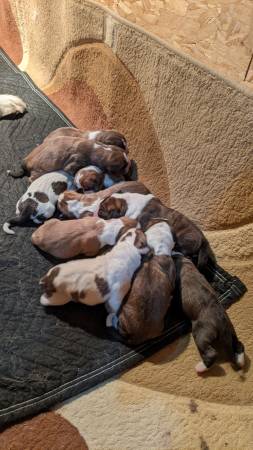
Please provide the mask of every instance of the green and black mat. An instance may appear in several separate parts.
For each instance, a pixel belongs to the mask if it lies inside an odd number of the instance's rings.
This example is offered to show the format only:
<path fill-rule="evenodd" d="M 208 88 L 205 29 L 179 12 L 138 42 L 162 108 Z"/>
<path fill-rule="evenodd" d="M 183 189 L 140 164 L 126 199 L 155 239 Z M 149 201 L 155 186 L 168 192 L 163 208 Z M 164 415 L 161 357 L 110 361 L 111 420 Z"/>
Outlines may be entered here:
<path fill-rule="evenodd" d="M 42 411 L 107 379 L 131 367 L 189 330 L 191 325 L 184 318 L 168 313 L 166 330 L 162 336 L 144 344 L 133 350 L 120 341 L 110 338 L 105 326 L 106 313 L 103 307 L 87 307 L 74 303 L 70 303 L 63 307 L 46 309 L 39 304 L 40 292 L 38 280 L 53 264 L 31 245 L 30 237 L 34 228 L 30 226 L 16 229 L 16 236 L 8 236 L 0 229 L 0 333 L 0 425 L 4 425 Z M 11 94 L 20 96 L 27 104 L 28 112 L 22 117 L 10 117 L 0 120 L 0 139 L 1 145 L 0 160 L 1 224 L 14 213 L 16 202 L 27 188 L 27 179 L 13 180 L 5 174 L 7 170 L 15 165 L 16 161 L 22 158 L 44 139 L 52 130 L 64 126 L 73 126 L 61 111 L 37 88 L 26 74 L 21 72 L 8 58 L 4 52 L 0 52 L 0 94 Z M 214 271 L 213 285 L 218 293 L 220 302 L 227 307 L 241 297 L 246 289 L 239 279 L 230 275 L 219 267 L 209 270 Z"/>

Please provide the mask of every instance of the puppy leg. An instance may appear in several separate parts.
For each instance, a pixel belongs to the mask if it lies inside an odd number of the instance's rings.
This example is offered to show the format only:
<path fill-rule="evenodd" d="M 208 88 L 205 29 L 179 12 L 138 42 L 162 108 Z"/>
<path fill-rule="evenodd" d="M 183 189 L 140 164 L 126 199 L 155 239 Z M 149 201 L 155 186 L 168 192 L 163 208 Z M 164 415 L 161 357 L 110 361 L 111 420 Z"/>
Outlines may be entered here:
<path fill-rule="evenodd" d="M 211 345 L 215 338 L 210 330 L 210 329 L 202 327 L 201 328 L 193 326 L 193 336 L 197 347 L 199 352 L 202 359 L 195 367 L 197 374 L 200 374 L 208 370 L 214 363 L 217 357 L 217 353 L 213 346 Z"/>
<path fill-rule="evenodd" d="M 46 293 L 40 297 L 40 301 L 41 305 L 46 306 L 54 306 L 63 305 L 70 302 L 71 300 L 68 295 L 64 294 L 60 295 L 59 293 L 55 293 L 54 295 L 49 296 L 48 297 Z"/>

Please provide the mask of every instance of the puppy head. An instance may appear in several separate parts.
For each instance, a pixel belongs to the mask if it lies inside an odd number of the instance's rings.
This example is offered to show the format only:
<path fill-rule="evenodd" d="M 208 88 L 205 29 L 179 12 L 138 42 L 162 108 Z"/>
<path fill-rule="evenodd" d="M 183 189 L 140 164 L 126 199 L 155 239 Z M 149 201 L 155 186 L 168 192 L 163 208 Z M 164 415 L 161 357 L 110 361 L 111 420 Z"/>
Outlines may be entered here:
<path fill-rule="evenodd" d="M 145 255 L 149 253 L 150 249 L 147 244 L 147 240 L 145 235 L 142 230 L 134 228 L 132 228 L 127 231 L 120 237 L 119 242 L 123 242 L 124 241 L 128 242 L 137 248 L 140 254 Z"/>
<path fill-rule="evenodd" d="M 100 203 L 99 211 L 98 212 L 98 216 L 106 220 L 108 219 L 121 217 L 125 215 L 127 210 L 127 203 L 125 199 L 116 198 L 113 196 L 109 197 L 108 197 Z"/>
<path fill-rule="evenodd" d="M 123 174 L 127 174 L 129 171 L 131 164 L 131 162 L 125 152 L 122 152 L 119 148 L 110 146 L 110 149 L 105 149 L 106 151 L 105 155 L 104 168 L 106 172 L 110 175 L 114 175 L 119 176 Z"/>
<path fill-rule="evenodd" d="M 96 192 L 102 189 L 103 185 L 104 175 L 100 169 L 92 169 L 85 168 L 81 169 L 76 173 L 74 182 L 78 189 L 82 189 L 84 191 L 92 191 Z"/>
<path fill-rule="evenodd" d="M 104 130 L 106 131 L 102 131 L 96 136 L 96 140 L 101 142 L 107 145 L 113 145 L 118 147 L 126 151 L 127 154 L 128 150 L 127 143 L 126 139 L 123 134 L 113 130 Z"/>

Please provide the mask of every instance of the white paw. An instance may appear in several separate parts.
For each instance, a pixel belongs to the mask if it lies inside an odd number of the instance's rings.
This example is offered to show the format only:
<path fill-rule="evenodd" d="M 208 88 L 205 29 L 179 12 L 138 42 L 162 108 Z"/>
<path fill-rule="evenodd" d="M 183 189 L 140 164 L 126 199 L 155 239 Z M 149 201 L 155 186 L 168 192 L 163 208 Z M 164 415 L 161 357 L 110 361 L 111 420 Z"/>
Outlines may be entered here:
<path fill-rule="evenodd" d="M 243 368 L 245 364 L 245 356 L 244 352 L 240 353 L 236 353 L 235 356 L 236 364 L 239 366 L 237 367 Z"/>
<path fill-rule="evenodd" d="M 118 325 L 118 318 L 116 314 L 115 313 L 112 313 L 108 314 L 108 315 L 106 319 L 106 326 L 108 327 L 112 327 L 116 329 L 117 329 Z"/>
<path fill-rule="evenodd" d="M 23 100 L 16 96 L 10 95 L 0 95 L 0 117 L 3 117 L 11 114 L 18 113 L 23 113 L 26 109 L 26 105 Z"/>
<path fill-rule="evenodd" d="M 50 305 L 50 299 L 44 294 L 40 297 L 40 301 L 41 305 L 46 306 Z"/>
<path fill-rule="evenodd" d="M 201 361 L 195 366 L 195 369 L 197 373 L 197 374 L 201 374 L 208 370 L 208 369 L 204 363 L 205 362 Z"/>

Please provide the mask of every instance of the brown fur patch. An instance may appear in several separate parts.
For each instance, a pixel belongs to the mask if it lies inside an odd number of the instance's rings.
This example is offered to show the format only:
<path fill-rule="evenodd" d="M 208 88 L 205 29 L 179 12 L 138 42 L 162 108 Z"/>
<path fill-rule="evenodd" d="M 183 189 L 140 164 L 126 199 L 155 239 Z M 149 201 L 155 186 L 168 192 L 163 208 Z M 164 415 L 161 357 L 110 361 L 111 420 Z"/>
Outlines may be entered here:
<path fill-rule="evenodd" d="M 71 295 L 71 299 L 74 301 L 78 302 L 80 295 L 78 291 L 74 291 L 69 295 Z"/>
<path fill-rule="evenodd" d="M 52 184 L 52 188 L 55 194 L 58 195 L 59 195 L 67 189 L 67 182 L 63 181 L 56 181 L 58 182 L 53 182 Z"/>
<path fill-rule="evenodd" d="M 101 217 L 105 219 L 116 218 L 117 218 L 121 217 L 125 215 L 127 210 L 127 203 L 125 199 L 114 198 L 113 195 L 112 197 L 106 198 L 100 205 L 100 207 L 98 213 L 99 217 Z"/>
<path fill-rule="evenodd" d="M 35 191 L 34 196 L 39 202 L 43 203 L 47 203 L 49 200 L 48 195 L 42 192 L 36 192 Z"/>
<path fill-rule="evenodd" d="M 103 297 L 107 295 L 110 291 L 107 281 L 103 278 L 96 275 L 95 278 L 95 282 L 100 293 Z"/>
<path fill-rule="evenodd" d="M 54 280 L 59 273 L 60 272 L 60 268 L 58 267 L 56 267 L 52 269 L 49 275 L 48 274 L 44 276 L 41 280 L 41 284 L 43 285 L 45 293 L 46 293 L 47 297 L 51 297 L 56 290 L 55 286 L 54 285 Z"/>
<path fill-rule="evenodd" d="M 147 246 L 147 240 L 145 235 L 142 230 L 137 229 L 136 232 L 136 237 L 134 243 L 135 246 L 140 249 L 141 248 L 145 248 L 143 247 Z"/>

